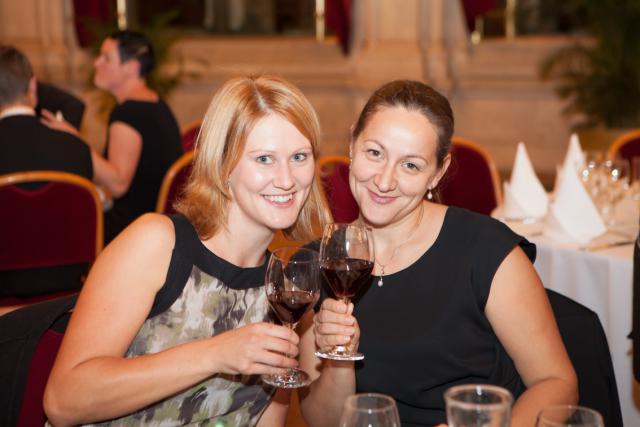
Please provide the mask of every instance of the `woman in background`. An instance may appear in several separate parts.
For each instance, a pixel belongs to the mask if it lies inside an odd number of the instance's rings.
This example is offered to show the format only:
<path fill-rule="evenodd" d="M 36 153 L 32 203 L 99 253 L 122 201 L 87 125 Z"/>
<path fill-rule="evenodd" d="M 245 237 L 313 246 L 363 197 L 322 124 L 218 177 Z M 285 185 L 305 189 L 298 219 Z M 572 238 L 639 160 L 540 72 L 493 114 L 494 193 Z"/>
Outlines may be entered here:
<path fill-rule="evenodd" d="M 302 368 L 317 377 L 302 401 L 303 414 L 311 426 L 336 426 L 345 397 L 355 392 L 373 392 L 391 395 L 396 401 L 403 426 L 425 426 L 446 422 L 443 394 L 450 386 L 468 383 L 490 383 L 507 388 L 516 398 L 512 420 L 512 426 L 532 426 L 539 411 L 547 405 L 577 402 L 576 377 L 562 342 L 543 287 L 532 265 L 536 248 L 497 220 L 462 209 L 437 204 L 433 195 L 450 162 L 450 143 L 454 124 L 452 111 L 446 98 L 428 86 L 416 81 L 394 81 L 379 88 L 370 98 L 352 129 L 349 184 L 360 211 L 359 220 L 371 228 L 375 243 L 375 263 L 371 285 L 359 300 L 349 306 L 327 297 L 302 338 L 300 363 Z M 335 344 L 347 345 L 366 355 L 362 362 L 319 361 L 313 354 L 316 347 L 324 351 Z"/>
<path fill-rule="evenodd" d="M 172 425 L 197 424 L 239 426 L 252 425 L 269 426 L 284 425 L 289 396 L 261 382 L 259 375 L 281 373 L 296 365 L 298 336 L 285 327 L 269 323 L 268 304 L 263 286 L 268 247 L 277 229 L 296 239 L 311 238 L 311 223 L 326 218 L 314 177 L 319 135 L 318 118 L 307 100 L 297 88 L 282 79 L 264 76 L 255 78 L 237 78 L 226 83 L 215 95 L 206 114 L 196 153 L 193 172 L 174 216 L 148 214 L 135 221 L 100 255 L 84 285 L 47 385 L 44 402 L 47 415 L 54 425 L 63 426 L 103 421 L 109 425 Z"/>
<path fill-rule="evenodd" d="M 179 127 L 169 107 L 147 84 L 147 77 L 156 64 L 152 45 L 144 35 L 133 31 L 120 31 L 112 34 L 103 41 L 99 55 L 94 62 L 94 82 L 97 87 L 110 93 L 116 98 L 117 105 L 110 114 L 107 138 L 104 157 L 92 150 L 95 182 L 110 192 L 114 199 L 113 207 L 105 213 L 105 244 L 109 242 L 130 223 L 144 213 L 154 212 L 160 186 L 167 170 L 182 153 Z M 77 132 L 68 122 L 58 119 L 50 113 L 43 112 L 48 126 L 72 132 Z"/>

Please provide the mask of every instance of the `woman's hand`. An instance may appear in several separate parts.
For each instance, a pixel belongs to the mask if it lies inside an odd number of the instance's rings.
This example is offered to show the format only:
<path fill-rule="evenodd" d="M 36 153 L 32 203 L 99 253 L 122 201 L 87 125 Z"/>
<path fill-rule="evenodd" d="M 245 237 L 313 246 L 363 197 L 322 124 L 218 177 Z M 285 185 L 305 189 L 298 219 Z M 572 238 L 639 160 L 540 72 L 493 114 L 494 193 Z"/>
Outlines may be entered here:
<path fill-rule="evenodd" d="M 257 374 L 285 374 L 288 368 L 296 367 L 298 363 L 295 358 L 298 353 L 299 336 L 289 328 L 269 323 L 262 322 L 253 324 L 227 331 L 212 338 L 214 366 L 211 371 L 235 375 L 240 374 L 250 375 Z"/>
<path fill-rule="evenodd" d="M 356 319 L 352 314 L 354 305 L 352 303 L 346 304 L 343 302 L 328 298 L 323 301 L 320 311 L 314 317 L 314 332 L 317 347 L 322 351 L 328 350 L 336 345 L 342 345 L 347 346 L 350 351 L 356 351 L 359 343 L 360 330 Z"/>
<path fill-rule="evenodd" d="M 43 109 L 41 110 L 42 120 L 41 118 L 42 123 L 49 127 L 53 129 L 62 131 L 67 132 L 79 137 L 77 129 L 72 125 L 64 119 L 61 113 L 55 114 L 48 110 Z"/>

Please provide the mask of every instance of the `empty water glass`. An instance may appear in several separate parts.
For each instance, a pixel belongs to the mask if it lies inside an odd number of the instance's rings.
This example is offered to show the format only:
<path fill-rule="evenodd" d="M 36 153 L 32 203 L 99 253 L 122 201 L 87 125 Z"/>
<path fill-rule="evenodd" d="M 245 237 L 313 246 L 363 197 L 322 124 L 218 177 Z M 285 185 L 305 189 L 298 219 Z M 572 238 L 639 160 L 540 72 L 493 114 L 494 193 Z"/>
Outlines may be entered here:
<path fill-rule="evenodd" d="M 509 427 L 511 418 L 511 406 L 513 402 L 513 396 L 509 391 L 501 387 L 483 384 L 471 384 L 451 387 L 444 394 L 448 426 L 453 427 Z"/>
<path fill-rule="evenodd" d="M 339 425 L 341 427 L 401 427 L 398 411 L 394 399 L 384 394 L 367 393 L 365 394 L 356 394 L 348 397 L 345 401 L 342 414 Z"/>
<path fill-rule="evenodd" d="M 596 411 L 586 407 L 567 405 L 555 405 L 543 409 L 539 414 L 537 418 L 536 427 L 604 427 L 604 423 L 601 415 Z"/>

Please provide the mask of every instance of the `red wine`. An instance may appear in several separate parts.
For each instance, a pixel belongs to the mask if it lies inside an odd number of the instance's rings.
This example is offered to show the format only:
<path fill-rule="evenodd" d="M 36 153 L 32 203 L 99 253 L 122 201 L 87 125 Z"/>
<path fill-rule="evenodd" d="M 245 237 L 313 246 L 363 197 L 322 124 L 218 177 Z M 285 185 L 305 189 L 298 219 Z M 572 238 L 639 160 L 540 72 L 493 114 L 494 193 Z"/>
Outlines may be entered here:
<path fill-rule="evenodd" d="M 336 297 L 341 298 L 352 298 L 360 289 L 360 288 L 368 283 L 373 266 L 373 262 L 361 259 L 346 258 L 346 259 L 327 260 L 321 263 L 320 268 L 327 280 Z"/>
<path fill-rule="evenodd" d="M 311 308 L 313 304 L 317 301 L 319 295 L 306 291 L 295 290 L 293 291 L 276 291 L 268 295 L 268 299 L 272 307 L 280 320 L 284 323 L 294 324 L 298 322 L 307 310 Z"/>

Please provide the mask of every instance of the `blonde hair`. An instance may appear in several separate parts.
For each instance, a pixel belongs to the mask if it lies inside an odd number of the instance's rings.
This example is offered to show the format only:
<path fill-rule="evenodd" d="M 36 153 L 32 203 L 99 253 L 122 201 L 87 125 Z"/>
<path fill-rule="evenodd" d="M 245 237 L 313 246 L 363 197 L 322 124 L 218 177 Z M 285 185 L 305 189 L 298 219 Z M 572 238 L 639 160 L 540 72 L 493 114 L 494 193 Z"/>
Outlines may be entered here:
<path fill-rule="evenodd" d="M 211 238 L 221 227 L 226 226 L 228 217 L 228 203 L 232 199 L 227 185 L 230 174 L 237 164 L 244 149 L 248 135 L 259 120 L 270 114 L 278 114 L 295 126 L 311 143 L 314 158 L 318 159 L 320 130 L 318 118 L 311 104 L 297 87 L 279 77 L 263 75 L 231 79 L 222 86 L 214 96 L 207 110 L 196 144 L 193 170 L 180 199 L 174 207 L 191 221 L 201 239 Z M 329 218 L 316 178 L 295 224 L 284 231 L 285 237 L 296 240 L 306 240 L 314 237 L 313 224 L 323 225 Z"/>

